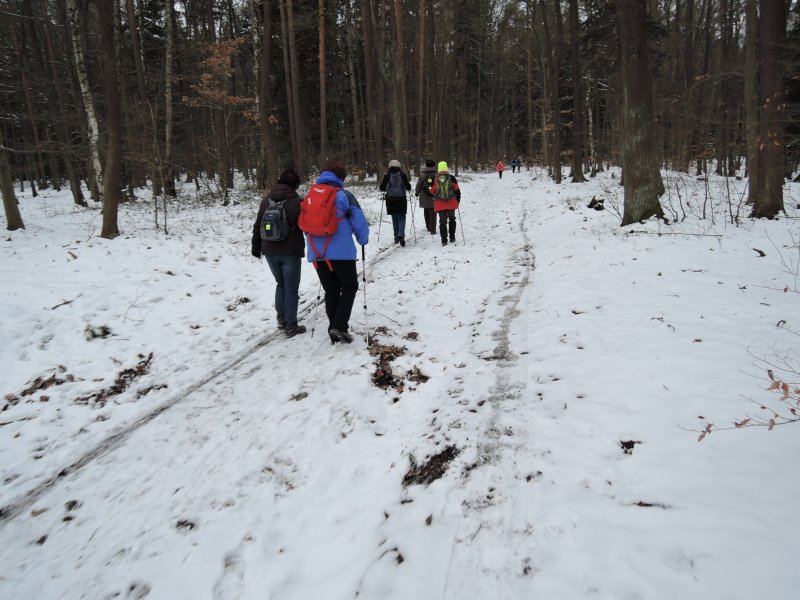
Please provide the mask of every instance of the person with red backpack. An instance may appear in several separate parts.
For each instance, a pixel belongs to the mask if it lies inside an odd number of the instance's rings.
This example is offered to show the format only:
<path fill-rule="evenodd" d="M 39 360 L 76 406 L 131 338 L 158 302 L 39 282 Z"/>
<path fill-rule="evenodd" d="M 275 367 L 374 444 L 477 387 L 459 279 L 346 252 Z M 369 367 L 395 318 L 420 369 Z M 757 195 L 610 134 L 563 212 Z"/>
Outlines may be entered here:
<path fill-rule="evenodd" d="M 389 163 L 389 168 L 379 185 L 379 189 L 385 193 L 386 211 L 392 219 L 394 234 L 394 243 L 405 247 L 405 227 L 407 211 L 407 201 L 406 192 L 412 190 L 408 175 L 402 171 L 400 162 L 392 159 Z"/>
<path fill-rule="evenodd" d="M 498 161 L 497 165 L 496 166 L 496 170 L 499 174 L 499 178 L 502 179 L 503 172 L 505 169 L 505 167 L 502 161 Z"/>
<path fill-rule="evenodd" d="M 456 178 L 448 172 L 448 164 L 444 161 L 440 161 L 437 166 L 438 171 L 433 178 L 433 185 L 428 189 L 434 200 L 434 212 L 439 215 L 439 229 L 441 237 L 442 246 L 446 246 L 448 242 L 448 225 L 449 227 L 449 241 L 453 244 L 456 240 L 455 236 L 456 230 L 456 211 L 460 205 L 461 193 Z"/>
<path fill-rule="evenodd" d="M 327 160 L 322 166 L 320 175 L 301 204 L 299 226 L 305 232 L 308 250 L 307 259 L 313 264 L 325 293 L 325 308 L 329 323 L 328 333 L 332 343 L 350 343 L 353 339 L 349 332 L 349 321 L 359 285 L 356 266 L 357 250 L 352 237 L 363 247 L 369 242 L 369 225 L 354 195 L 345 189 L 343 181 L 348 173 L 340 160 Z"/>

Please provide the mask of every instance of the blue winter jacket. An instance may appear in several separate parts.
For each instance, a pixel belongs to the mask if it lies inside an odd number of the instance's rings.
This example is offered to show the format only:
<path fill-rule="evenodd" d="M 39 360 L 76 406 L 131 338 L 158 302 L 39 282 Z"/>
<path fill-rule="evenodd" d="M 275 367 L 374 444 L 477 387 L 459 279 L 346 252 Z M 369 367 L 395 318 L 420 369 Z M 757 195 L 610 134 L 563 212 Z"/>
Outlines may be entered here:
<path fill-rule="evenodd" d="M 328 185 L 338 188 L 335 201 L 336 210 L 339 221 L 338 228 L 328 244 L 324 257 L 330 260 L 357 260 L 357 250 L 353 240 L 353 234 L 358 243 L 363 246 L 368 243 L 369 233 L 369 225 L 356 199 L 353 194 L 344 190 L 342 181 L 333 173 L 329 171 L 323 171 L 315 183 Z M 306 233 L 307 258 L 309 262 L 313 262 L 317 257 L 314 247 L 321 253 L 328 236 L 311 236 Z M 313 238 L 313 244 L 309 238 Z"/>

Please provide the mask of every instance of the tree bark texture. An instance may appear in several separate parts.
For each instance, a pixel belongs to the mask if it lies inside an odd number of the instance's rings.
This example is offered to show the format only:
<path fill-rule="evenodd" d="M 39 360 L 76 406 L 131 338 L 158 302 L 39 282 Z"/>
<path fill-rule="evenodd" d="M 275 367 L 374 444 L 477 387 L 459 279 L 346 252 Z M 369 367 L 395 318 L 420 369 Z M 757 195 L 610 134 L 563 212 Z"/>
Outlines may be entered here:
<path fill-rule="evenodd" d="M 647 7 L 644 0 L 617 0 L 617 25 L 620 48 L 620 114 L 622 125 L 621 151 L 624 179 L 624 209 L 622 226 L 643 221 L 653 216 L 665 218 L 658 198 L 664 191 L 659 169 L 653 134 L 653 119 L 651 103 L 652 86 L 647 44 L 645 34 Z"/>

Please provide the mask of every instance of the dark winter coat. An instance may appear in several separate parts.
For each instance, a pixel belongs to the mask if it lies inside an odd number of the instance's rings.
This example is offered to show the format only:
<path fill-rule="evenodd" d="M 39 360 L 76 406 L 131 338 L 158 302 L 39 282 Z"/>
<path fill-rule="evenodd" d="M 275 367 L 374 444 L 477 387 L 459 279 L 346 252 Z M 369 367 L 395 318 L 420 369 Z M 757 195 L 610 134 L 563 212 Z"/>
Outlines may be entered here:
<path fill-rule="evenodd" d="M 284 183 L 277 183 L 267 192 L 263 196 L 253 228 L 252 245 L 252 254 L 260 254 L 267 256 L 286 256 L 303 257 L 305 253 L 305 242 L 303 234 L 298 225 L 301 199 L 294 188 Z M 278 201 L 285 200 L 284 209 L 291 230 L 286 240 L 280 242 L 262 241 L 260 235 L 260 225 L 263 215 L 269 204 L 268 198 Z"/>
<path fill-rule="evenodd" d="M 433 180 L 437 171 L 435 167 L 428 167 L 426 166 L 421 169 L 420 174 L 415 187 L 415 193 L 419 198 L 419 204 L 420 208 L 433 208 L 434 204 L 434 201 L 428 189 L 433 186 Z"/>
<path fill-rule="evenodd" d="M 407 214 L 407 200 L 404 195 L 403 199 L 394 199 L 386 198 L 386 212 L 390 215 L 403 215 Z M 403 184 L 403 188 L 406 192 L 411 190 L 411 186 L 408 175 L 403 172 L 397 167 L 390 167 L 388 171 L 384 176 L 379 186 L 380 190 L 385 192 L 388 184 L 390 175 L 396 172 L 400 172 Z"/>

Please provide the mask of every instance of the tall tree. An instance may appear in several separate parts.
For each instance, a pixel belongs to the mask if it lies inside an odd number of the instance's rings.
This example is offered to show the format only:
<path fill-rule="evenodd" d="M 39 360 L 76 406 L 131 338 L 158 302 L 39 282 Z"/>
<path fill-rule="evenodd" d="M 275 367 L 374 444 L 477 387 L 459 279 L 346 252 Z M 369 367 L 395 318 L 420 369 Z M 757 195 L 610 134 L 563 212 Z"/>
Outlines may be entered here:
<path fill-rule="evenodd" d="M 9 158 L 5 146 L 2 128 L 0 126 L 0 192 L 2 195 L 7 226 L 6 227 L 10 232 L 21 228 L 25 228 L 19 209 L 17 199 L 14 192 L 11 168 Z"/>
<path fill-rule="evenodd" d="M 761 0 L 761 10 L 759 31 L 760 69 L 759 84 L 760 114 L 757 137 L 757 177 L 751 216 L 758 218 L 773 218 L 780 212 L 784 211 L 783 196 L 783 180 L 784 124 L 783 119 L 784 105 L 783 61 L 782 56 L 786 39 L 786 13 L 784 0 Z"/>
<path fill-rule="evenodd" d="M 104 72 L 104 85 L 106 97 L 106 114 L 108 133 L 106 143 L 107 147 L 103 191 L 103 215 L 101 237 L 113 238 L 119 235 L 117 220 L 121 178 L 122 134 L 122 123 L 119 81 L 117 70 L 117 46 L 115 38 L 115 0 L 97 0 L 97 4 L 100 35 L 100 48 L 103 54 Z"/>
<path fill-rule="evenodd" d="M 584 119 L 585 99 L 579 39 L 578 0 L 569 0 L 570 49 L 571 53 L 573 89 L 572 153 L 572 167 L 571 171 L 572 181 L 578 183 L 586 181 L 583 175 L 584 143 Z"/>
<path fill-rule="evenodd" d="M 70 33 L 72 37 L 72 44 L 74 55 L 74 65 L 82 99 L 88 133 L 88 142 L 94 181 L 99 192 L 104 190 L 103 175 L 103 170 L 100 159 L 99 138 L 99 124 L 89 83 L 82 38 L 80 33 L 85 30 L 85 17 L 77 0 L 67 0 L 67 8 L 70 24 Z"/>
<path fill-rule="evenodd" d="M 659 199 L 664 189 L 659 169 L 653 132 L 652 86 L 646 34 L 647 26 L 647 9 L 646 0 L 617 0 L 617 27 L 619 39 L 620 71 L 620 89 L 621 150 L 624 185 L 624 210 L 622 222 L 623 226 L 638 222 L 656 216 L 663 219 L 664 215 Z"/>
<path fill-rule="evenodd" d="M 320 163 L 327 158 L 327 104 L 326 86 L 327 74 L 325 52 L 325 0 L 319 0 L 318 7 L 319 33 L 319 71 L 320 99 L 319 103 L 320 107 L 320 148 L 319 157 Z"/>

